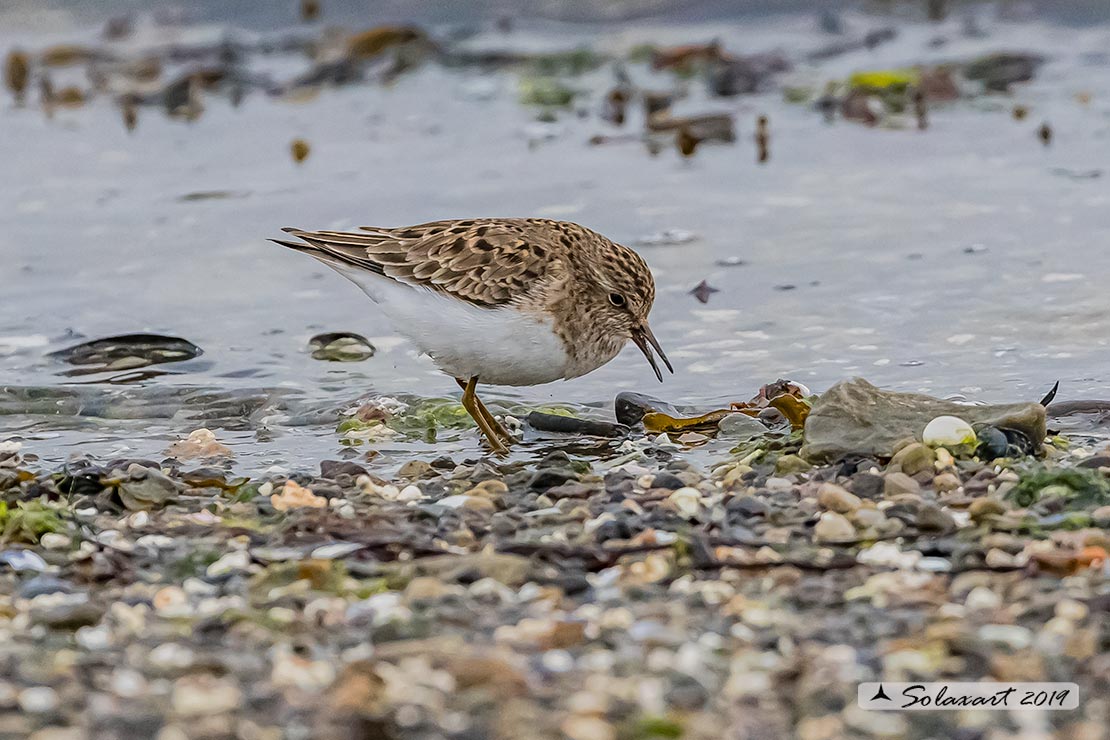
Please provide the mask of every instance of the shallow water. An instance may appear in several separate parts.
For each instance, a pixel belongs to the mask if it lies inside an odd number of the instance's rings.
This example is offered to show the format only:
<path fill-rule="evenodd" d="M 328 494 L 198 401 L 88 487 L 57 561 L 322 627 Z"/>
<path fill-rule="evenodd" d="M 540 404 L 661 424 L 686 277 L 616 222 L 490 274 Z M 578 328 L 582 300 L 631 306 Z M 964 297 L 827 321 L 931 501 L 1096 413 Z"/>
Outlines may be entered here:
<path fill-rule="evenodd" d="M 461 216 L 544 216 L 578 221 L 626 244 L 670 228 L 697 234 L 689 244 L 637 247 L 655 270 L 659 292 L 651 323 L 677 370 L 661 387 L 634 347 L 586 378 L 532 389 L 487 389 L 484 397 L 526 404 L 564 403 L 602 416 L 619 390 L 636 390 L 704 408 L 748 398 L 765 382 L 787 376 L 818 390 L 854 374 L 891 388 L 1003 401 L 1036 400 L 1059 378 L 1062 399 L 1105 396 L 1110 364 L 1110 311 L 1105 298 L 1110 230 L 1110 121 L 1109 26 L 1067 27 L 1039 18 L 1005 22 L 984 14 L 985 38 L 965 38 L 959 16 L 940 25 L 846 13 L 850 33 L 896 24 L 896 41 L 808 66 L 801 58 L 831 41 L 809 13 L 676 23 L 639 20 L 618 24 L 526 23 L 510 34 L 481 33 L 467 41 L 473 47 L 622 50 L 641 42 L 682 43 L 720 38 L 730 51 L 784 50 L 798 66 L 783 82 L 817 86 L 862 69 L 962 59 L 1001 49 L 1040 51 L 1050 58 L 1035 80 L 1007 96 L 980 96 L 932 110 L 928 131 L 871 129 L 845 121 L 829 125 L 807 107 L 785 103 L 780 90 L 732 99 L 709 99 L 695 81 L 677 113 L 735 112 L 740 140 L 732 146 L 706 146 L 689 162 L 669 148 L 652 158 L 638 142 L 588 146 L 591 135 L 620 133 L 593 115 L 614 77 L 607 67 L 572 81 L 591 95 L 586 119 L 567 114 L 546 125 L 518 101 L 517 75 L 426 66 L 389 86 L 361 85 L 326 91 L 303 105 L 249 95 L 239 109 L 211 97 L 200 120 L 188 125 L 145 107 L 131 136 L 108 98 L 45 120 L 38 109 L 0 105 L 6 178 L 0 188 L 3 311 L 0 315 L 0 438 L 15 435 L 48 462 L 81 454 L 158 456 L 168 443 L 200 425 L 214 428 L 245 470 L 304 465 L 345 453 L 334 431 L 338 415 L 368 395 L 457 396 L 457 388 L 389 327 L 354 286 L 315 262 L 266 242 L 284 225 L 338 229 L 370 224 L 391 226 Z M 123 387 L 60 376 L 66 367 L 44 355 L 82 340 L 141 330 L 181 336 L 204 348 L 200 359 L 160 367 L 171 374 Z M 335 364 L 311 359 L 307 340 L 323 331 L 356 331 L 370 338 L 379 352 L 365 363 Z M 475 456 L 477 441 L 467 432 L 436 444 L 392 443 L 375 464 L 391 465 L 413 455 Z M 60 20 L 53 30 L 0 29 L 0 46 L 38 47 L 95 37 Z M 771 161 L 759 167 L 751 137 L 757 113 L 771 117 Z M 292 56 L 263 59 L 258 66 L 283 78 L 302 72 L 304 61 Z M 208 26 L 142 34 L 135 45 L 173 33 L 218 40 L 224 29 Z M 672 79 L 631 64 L 633 80 L 664 90 Z M 309 140 L 314 151 L 300 167 L 287 154 L 293 137 Z M 719 289 L 704 306 L 687 293 L 703 278 Z M 1047 119 L 1056 133 L 1052 147 L 1042 147 L 1034 132 Z M 1025 122 L 1010 119 L 1015 102 L 1030 107 Z M 638 111 L 625 129 L 640 131 Z"/>

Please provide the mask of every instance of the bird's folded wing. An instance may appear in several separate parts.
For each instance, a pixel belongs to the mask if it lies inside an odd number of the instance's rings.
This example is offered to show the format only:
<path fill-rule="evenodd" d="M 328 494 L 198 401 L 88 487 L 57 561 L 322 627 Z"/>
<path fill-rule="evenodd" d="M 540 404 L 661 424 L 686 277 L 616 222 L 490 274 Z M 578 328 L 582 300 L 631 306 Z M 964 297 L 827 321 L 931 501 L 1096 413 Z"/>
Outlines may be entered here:
<path fill-rule="evenodd" d="M 331 260 L 358 267 L 407 284 L 423 286 L 482 306 L 495 307 L 508 304 L 523 297 L 551 267 L 550 251 L 524 221 L 473 220 L 436 222 L 397 229 L 362 227 L 356 232 L 314 231 L 286 228 L 286 232 L 302 240 L 305 244 L 276 240 L 280 244 Z"/>

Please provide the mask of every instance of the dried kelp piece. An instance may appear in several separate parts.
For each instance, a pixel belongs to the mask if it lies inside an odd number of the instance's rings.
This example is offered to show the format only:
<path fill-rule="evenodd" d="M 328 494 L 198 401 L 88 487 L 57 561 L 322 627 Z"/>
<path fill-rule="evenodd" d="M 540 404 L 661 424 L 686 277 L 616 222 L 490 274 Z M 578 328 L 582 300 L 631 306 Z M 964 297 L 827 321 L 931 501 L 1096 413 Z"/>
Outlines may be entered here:
<path fill-rule="evenodd" d="M 769 406 L 781 412 L 790 423 L 792 429 L 802 429 L 811 410 L 811 406 L 807 401 L 790 394 L 782 394 L 773 398 L 768 402 Z"/>
<path fill-rule="evenodd" d="M 78 376 L 102 372 L 113 372 L 136 369 L 156 364 L 180 362 L 193 359 L 203 354 L 203 350 L 185 339 L 154 334 L 128 334 L 93 340 L 51 353 L 49 356 L 79 367 L 62 373 L 67 376 Z"/>
<path fill-rule="evenodd" d="M 675 433 L 705 429 L 716 429 L 720 421 L 727 416 L 738 412 L 728 409 L 719 409 L 699 416 L 686 418 L 678 418 L 659 412 L 652 412 L 644 415 L 642 421 L 645 429 L 650 432 L 657 433 L 663 432 Z"/>

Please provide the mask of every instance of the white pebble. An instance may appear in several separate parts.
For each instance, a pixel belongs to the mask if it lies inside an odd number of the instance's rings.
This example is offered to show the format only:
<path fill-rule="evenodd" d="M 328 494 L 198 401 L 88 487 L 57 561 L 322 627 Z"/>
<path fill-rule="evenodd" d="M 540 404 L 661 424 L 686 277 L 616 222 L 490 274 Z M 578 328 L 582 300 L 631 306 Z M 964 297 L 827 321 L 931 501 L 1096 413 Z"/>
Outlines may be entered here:
<path fill-rule="evenodd" d="M 926 425 L 922 435 L 923 442 L 931 447 L 958 448 L 966 446 L 975 446 L 977 442 L 977 437 L 970 424 L 962 419 L 952 416 L 940 416 L 935 418 Z"/>
<path fill-rule="evenodd" d="M 52 688 L 44 686 L 26 688 L 18 693 L 18 705 L 22 711 L 31 714 L 42 714 L 50 712 L 57 708 L 59 701 L 57 694 Z"/>

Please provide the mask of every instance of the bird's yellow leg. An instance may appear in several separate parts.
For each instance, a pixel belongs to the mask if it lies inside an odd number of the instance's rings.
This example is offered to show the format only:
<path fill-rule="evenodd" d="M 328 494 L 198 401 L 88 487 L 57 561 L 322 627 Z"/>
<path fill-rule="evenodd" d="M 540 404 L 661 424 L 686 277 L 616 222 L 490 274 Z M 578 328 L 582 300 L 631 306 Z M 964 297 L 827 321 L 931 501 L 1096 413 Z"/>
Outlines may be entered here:
<path fill-rule="evenodd" d="M 456 379 L 464 389 L 461 401 L 462 405 L 478 426 L 495 452 L 500 453 L 508 453 L 508 448 L 502 443 L 493 427 L 489 424 L 485 414 L 480 410 L 479 403 L 475 391 L 477 383 L 477 377 L 472 377 L 466 382 Z"/>
<path fill-rule="evenodd" d="M 495 417 L 487 408 L 474 392 L 473 399 L 477 409 L 484 418 L 488 426 L 504 439 L 507 443 L 514 443 L 518 441 Z M 467 383 L 461 380 L 457 379 L 458 384 L 466 391 Z"/>

